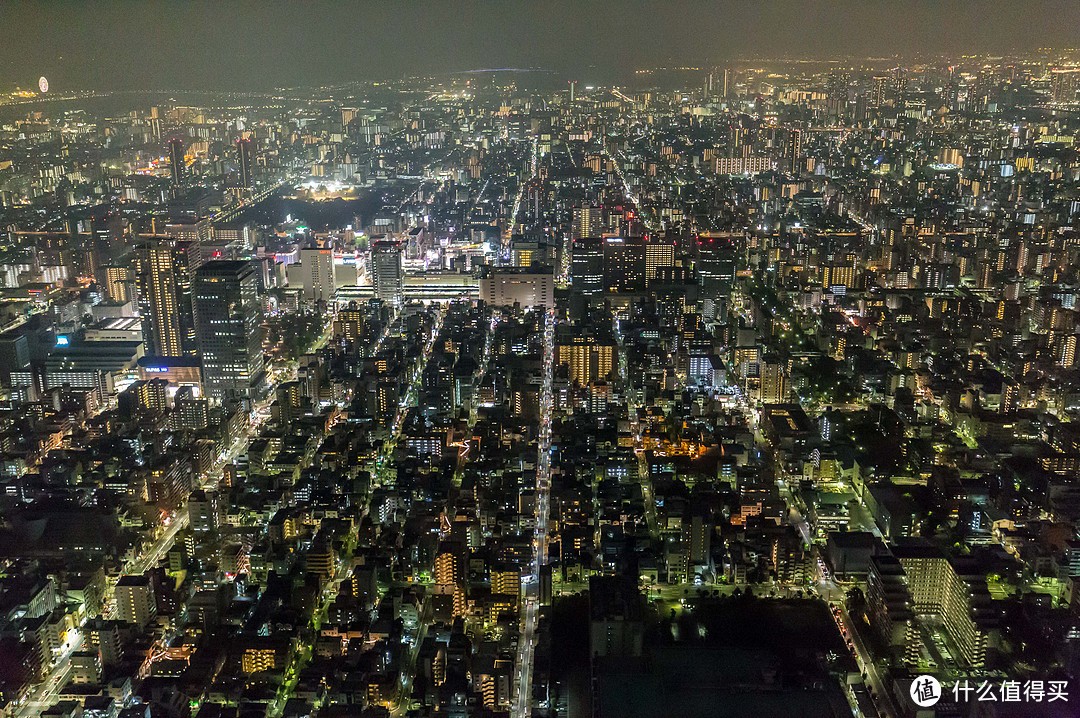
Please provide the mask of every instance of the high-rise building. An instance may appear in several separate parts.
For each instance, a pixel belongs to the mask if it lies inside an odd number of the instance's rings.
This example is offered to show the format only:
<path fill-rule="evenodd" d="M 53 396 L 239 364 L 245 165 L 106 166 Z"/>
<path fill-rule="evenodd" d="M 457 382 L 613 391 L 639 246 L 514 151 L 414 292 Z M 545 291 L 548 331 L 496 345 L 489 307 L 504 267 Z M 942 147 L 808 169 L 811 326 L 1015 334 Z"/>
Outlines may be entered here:
<path fill-rule="evenodd" d="M 893 71 L 893 90 L 898 104 L 902 104 L 907 94 L 908 83 L 907 70 L 901 66 L 897 66 Z"/>
<path fill-rule="evenodd" d="M 140 297 L 147 351 L 158 356 L 178 357 L 183 355 L 181 348 L 179 308 L 173 266 L 171 241 L 156 238 L 148 241 L 137 254 Z"/>
<path fill-rule="evenodd" d="M 826 91 L 826 116 L 842 119 L 847 114 L 848 94 L 851 78 L 849 73 L 842 71 L 833 71 L 829 76 Z"/>
<path fill-rule="evenodd" d="M 760 395 L 762 404 L 779 404 L 786 403 L 788 396 L 788 375 L 786 367 L 783 363 L 768 360 L 761 365 Z"/>
<path fill-rule="evenodd" d="M 332 249 L 327 248 L 305 248 L 300 250 L 300 258 L 299 269 L 301 276 L 304 299 L 313 302 L 329 302 L 333 297 L 335 289 L 333 257 Z"/>
<path fill-rule="evenodd" d="M 191 493 L 188 503 L 189 523 L 193 531 L 203 533 L 217 531 L 221 524 L 221 506 L 216 492 L 199 489 Z"/>
<path fill-rule="evenodd" d="M 239 185 L 244 188 L 250 188 L 254 186 L 253 177 L 253 170 L 255 162 L 255 146 L 252 140 L 248 138 L 241 138 L 237 143 Z"/>
<path fill-rule="evenodd" d="M 753 144 L 750 130 L 739 126 L 733 126 L 729 128 L 727 140 L 727 151 L 726 155 L 728 159 L 744 157 L 749 155 L 753 150 Z"/>
<path fill-rule="evenodd" d="M 713 523 L 710 517 L 703 512 L 697 511 L 692 516 L 687 526 L 690 551 L 689 561 L 696 566 L 710 563 L 711 549 L 711 540 L 713 528 Z"/>
<path fill-rule="evenodd" d="M 171 175 L 172 184 L 175 186 L 183 185 L 186 180 L 186 168 L 183 141 L 177 137 L 168 141 L 169 148 Z"/>
<path fill-rule="evenodd" d="M 144 235 L 140 240 L 136 253 L 136 273 L 147 354 L 166 357 L 194 356 L 197 350 L 192 305 L 192 278 L 201 261 L 201 247 L 197 240 L 180 240 L 158 235 Z"/>
<path fill-rule="evenodd" d="M 1066 368 L 1070 368 L 1075 366 L 1077 356 L 1078 334 L 1068 334 L 1060 341 L 1059 348 L 1056 359 L 1056 363 L 1060 366 Z"/>
<path fill-rule="evenodd" d="M 209 401 L 203 396 L 195 396 L 190 386 L 181 386 L 176 393 L 174 401 L 174 421 L 181 427 L 198 431 L 206 428 L 209 424 Z"/>
<path fill-rule="evenodd" d="M 895 658 L 910 661 L 918 657 L 918 635 L 912 610 L 912 597 L 903 568 L 898 560 L 889 551 L 881 550 L 869 558 L 866 591 L 867 607 L 866 614 L 869 624 L 881 643 Z"/>
<path fill-rule="evenodd" d="M 115 266 L 111 265 L 103 268 L 104 272 L 104 286 L 106 294 L 111 301 L 118 303 L 125 303 L 130 299 L 129 284 L 130 277 L 128 267 L 124 265 Z"/>
<path fill-rule="evenodd" d="M 604 256 L 604 289 L 609 292 L 632 292 L 644 290 L 646 274 L 646 245 L 641 238 L 606 237 L 603 242 Z"/>
<path fill-rule="evenodd" d="M 889 83 L 889 78 L 884 76 L 874 76 L 872 82 L 869 98 L 869 107 L 879 108 L 885 105 L 887 90 Z"/>
<path fill-rule="evenodd" d="M 595 238 L 583 238 L 574 240 L 571 247 L 571 281 L 574 292 L 587 295 L 604 293 L 604 246 L 601 239 Z"/>
<path fill-rule="evenodd" d="M 645 278 L 647 283 L 657 280 L 658 270 L 675 266 L 675 247 L 674 242 L 668 239 L 653 239 L 645 242 L 644 258 Z"/>
<path fill-rule="evenodd" d="M 257 272 L 252 262 L 238 260 L 219 260 L 206 263 L 196 271 L 194 287 L 194 304 L 198 335 L 198 344 L 202 362 L 204 394 L 220 400 L 253 400 L 257 398 L 264 378 L 264 362 L 262 350 L 262 312 L 258 296 Z"/>
<path fill-rule="evenodd" d="M 986 650 L 998 628 L 998 614 L 993 606 L 987 586 L 985 570 L 980 573 L 976 562 L 966 558 L 951 560 L 942 555 L 937 548 L 922 541 L 913 541 L 894 546 L 892 550 L 903 569 L 911 595 L 912 609 L 916 615 L 929 614 L 940 616 L 945 630 L 958 649 L 961 657 L 969 664 L 976 667 L 984 666 Z"/>
<path fill-rule="evenodd" d="M 521 577 L 520 572 L 514 564 L 501 564 L 493 567 L 490 571 L 490 584 L 492 593 L 518 597 L 520 596 L 521 584 Z"/>
<path fill-rule="evenodd" d="M 585 334 L 564 334 L 556 340 L 556 361 L 568 367 L 570 382 L 576 382 L 583 386 L 607 376 L 616 365 L 617 346 L 614 339 Z"/>
<path fill-rule="evenodd" d="M 156 615 L 156 603 L 152 585 L 148 577 L 143 575 L 127 575 L 121 577 L 117 582 L 114 592 L 119 620 L 145 628 Z"/>
<path fill-rule="evenodd" d="M 445 541 L 440 544 L 435 560 L 433 577 L 436 584 L 443 586 L 457 585 L 465 580 L 465 548 L 461 543 L 453 541 Z"/>
<path fill-rule="evenodd" d="M 697 242 L 698 257 L 696 267 L 704 297 L 716 298 L 729 291 L 735 280 L 739 250 L 740 235 L 734 234 L 699 235 Z"/>
<path fill-rule="evenodd" d="M 792 169 L 797 168 L 803 157 L 803 130 L 796 128 L 792 128 L 788 133 L 787 143 L 785 147 L 785 155 L 790 161 Z"/>
<path fill-rule="evenodd" d="M 1051 98 L 1054 103 L 1070 103 L 1077 102 L 1080 89 L 1080 68 L 1063 69 L 1057 68 L 1051 71 Z"/>
<path fill-rule="evenodd" d="M 599 236 L 603 230 L 603 207 L 588 205 L 573 208 L 572 229 L 572 239 L 579 239 Z"/>
<path fill-rule="evenodd" d="M 403 277 L 400 242 L 391 240 L 382 240 L 371 243 L 371 262 L 372 280 L 375 296 L 382 301 L 395 306 L 400 306 L 403 302 Z"/>

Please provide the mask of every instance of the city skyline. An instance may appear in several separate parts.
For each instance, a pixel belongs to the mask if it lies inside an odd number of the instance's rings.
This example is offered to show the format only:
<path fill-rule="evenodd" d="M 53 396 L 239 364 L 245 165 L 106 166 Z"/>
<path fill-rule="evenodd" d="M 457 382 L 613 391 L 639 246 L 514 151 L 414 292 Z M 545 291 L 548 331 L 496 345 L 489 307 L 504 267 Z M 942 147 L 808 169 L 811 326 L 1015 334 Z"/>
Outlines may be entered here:
<path fill-rule="evenodd" d="M 1080 9 L 1074 3 L 1045 0 L 1021 3 L 999 0 L 968 2 L 830 2 L 785 0 L 762 6 L 740 2 L 633 2 L 619 5 L 597 2 L 550 1 L 524 4 L 494 2 L 432 3 L 343 3 L 173 2 L 152 0 L 135 3 L 8 2 L 0 11 L 0 21 L 10 32 L 0 52 L 3 81 L 25 88 L 35 87 L 39 76 L 48 77 L 54 92 L 137 90 L 265 91 L 285 87 L 308 87 L 492 68 L 534 68 L 595 83 L 628 82 L 635 70 L 664 65 L 719 63 L 739 58 L 799 57 L 816 58 L 1028 53 L 1043 48 L 1076 48 L 1071 28 L 1080 25 Z"/>
<path fill-rule="evenodd" d="M 1080 697 L 1080 51 L 1066 48 L 1080 5 L 981 2 L 569 3 L 169 3 L 2 4 L 0 56 L 0 718 L 976 718 L 1075 718 Z"/>

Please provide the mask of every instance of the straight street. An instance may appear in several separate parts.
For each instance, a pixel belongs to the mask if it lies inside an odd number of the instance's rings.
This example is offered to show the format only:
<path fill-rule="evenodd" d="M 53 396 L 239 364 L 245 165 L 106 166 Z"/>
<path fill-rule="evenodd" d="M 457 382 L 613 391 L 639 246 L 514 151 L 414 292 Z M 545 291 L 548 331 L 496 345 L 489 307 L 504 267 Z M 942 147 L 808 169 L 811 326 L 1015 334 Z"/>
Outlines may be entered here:
<path fill-rule="evenodd" d="M 537 622 L 539 611 L 539 579 L 541 568 L 547 563 L 547 532 L 550 504 L 550 475 L 551 425 L 553 409 L 553 385 L 555 316 L 553 308 L 546 312 L 544 336 L 544 358 L 540 410 L 540 419 L 536 484 L 536 527 L 533 545 L 534 557 L 531 566 L 531 571 L 525 581 L 524 588 L 523 628 L 519 642 L 517 695 L 514 702 L 513 715 L 518 718 L 526 718 L 531 714 L 532 702 L 532 676 Z"/>

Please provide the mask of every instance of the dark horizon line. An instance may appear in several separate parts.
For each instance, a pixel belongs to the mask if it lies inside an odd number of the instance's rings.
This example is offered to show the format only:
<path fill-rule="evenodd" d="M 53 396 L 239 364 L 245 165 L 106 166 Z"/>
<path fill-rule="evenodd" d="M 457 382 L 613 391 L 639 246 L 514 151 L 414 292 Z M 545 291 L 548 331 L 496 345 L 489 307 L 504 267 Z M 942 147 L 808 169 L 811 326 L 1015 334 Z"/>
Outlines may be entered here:
<path fill-rule="evenodd" d="M 769 62 L 779 63 L 828 64 L 849 61 L 871 61 L 896 60 L 928 62 L 949 60 L 1010 58 L 1057 53 L 1080 52 L 1080 48 L 1065 48 L 1044 47 L 1029 50 L 1016 49 L 979 52 L 936 53 L 914 52 L 877 55 L 832 54 L 825 56 L 810 54 L 786 53 L 782 55 L 743 55 L 726 59 L 668 60 L 679 65 L 656 64 L 622 71 L 631 75 L 652 71 L 707 71 L 725 63 Z M 539 67 L 510 67 L 506 68 L 486 68 L 431 72 L 413 72 L 397 77 L 387 75 L 327 84 L 285 85 L 259 89 L 189 88 L 106 88 L 90 86 L 61 89 L 52 86 L 52 92 L 33 99 L 45 101 L 52 99 L 62 101 L 80 98 L 64 96 L 50 98 L 49 94 L 92 94 L 100 96 L 131 94 L 210 94 L 265 95 L 290 91 L 305 91 L 321 89 L 341 89 L 373 83 L 387 84 L 411 80 L 434 79 L 464 75 L 494 73 L 527 73 L 574 76 L 574 71 Z M 627 83 L 601 82 L 599 86 L 622 87 Z M 33 101 L 28 97 L 27 102 L 0 103 L 0 106 L 26 104 Z M 688 65 L 701 65 L 697 70 L 688 69 Z M 12 85 L 18 89 L 32 89 L 19 85 Z M 597 67 L 591 64 L 582 67 Z"/>

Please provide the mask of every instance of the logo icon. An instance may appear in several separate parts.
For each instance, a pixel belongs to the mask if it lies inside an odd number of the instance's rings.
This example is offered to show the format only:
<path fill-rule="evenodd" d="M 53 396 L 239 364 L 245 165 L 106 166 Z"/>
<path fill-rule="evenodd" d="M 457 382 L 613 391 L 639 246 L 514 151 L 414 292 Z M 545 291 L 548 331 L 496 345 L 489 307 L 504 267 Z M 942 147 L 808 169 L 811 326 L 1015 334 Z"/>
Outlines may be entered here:
<path fill-rule="evenodd" d="M 913 680 L 909 689 L 909 694 L 912 700 L 917 706 L 925 708 L 933 706 L 938 703 L 941 697 L 941 684 L 935 677 L 928 675 L 920 675 Z"/>

